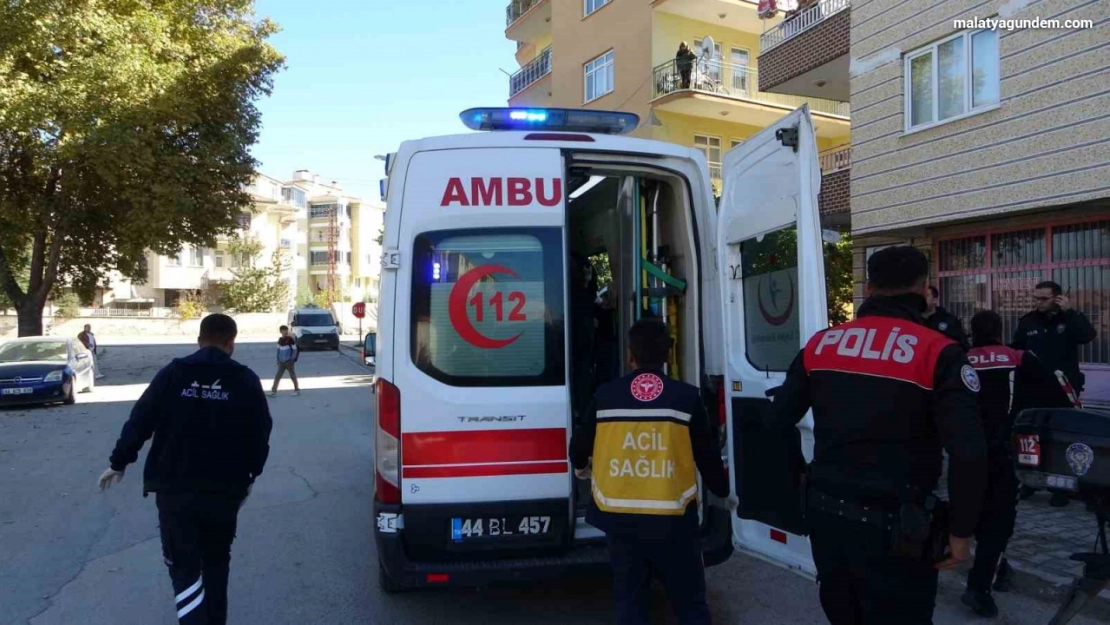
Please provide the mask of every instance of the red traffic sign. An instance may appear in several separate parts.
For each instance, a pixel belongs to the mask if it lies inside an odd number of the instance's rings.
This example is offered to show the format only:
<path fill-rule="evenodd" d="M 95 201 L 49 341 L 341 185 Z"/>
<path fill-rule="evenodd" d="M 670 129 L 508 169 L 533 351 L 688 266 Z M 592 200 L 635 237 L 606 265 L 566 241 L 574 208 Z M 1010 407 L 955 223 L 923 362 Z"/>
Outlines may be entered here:
<path fill-rule="evenodd" d="M 356 318 L 361 319 L 365 317 L 365 303 L 361 302 L 353 304 L 352 311 L 353 314 Z"/>

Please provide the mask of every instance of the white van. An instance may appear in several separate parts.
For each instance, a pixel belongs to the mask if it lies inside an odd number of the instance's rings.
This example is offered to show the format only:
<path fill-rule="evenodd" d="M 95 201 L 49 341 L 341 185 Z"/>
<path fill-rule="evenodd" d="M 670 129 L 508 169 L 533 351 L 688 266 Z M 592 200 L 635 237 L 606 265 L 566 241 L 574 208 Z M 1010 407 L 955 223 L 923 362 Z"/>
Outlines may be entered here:
<path fill-rule="evenodd" d="M 822 239 L 817 207 L 820 178 L 812 120 L 803 106 L 725 155 L 723 197 L 716 208 L 706 159 L 699 151 L 669 143 L 620 137 L 639 121 L 627 113 L 541 109 L 474 109 L 461 114 L 467 127 L 490 132 L 407 141 L 387 161 L 387 204 L 377 351 L 375 530 L 382 586 L 387 592 L 427 585 L 470 585 L 562 575 L 608 564 L 603 534 L 583 521 L 590 488 L 569 470 L 566 448 L 580 402 L 598 383 L 624 373 L 625 331 L 639 315 L 663 317 L 678 341 L 666 372 L 701 388 L 726 437 L 722 447 L 741 506 L 731 519 L 724 502 L 703 491 L 700 514 L 706 565 L 723 562 L 736 547 L 809 576 L 815 575 L 808 539 L 800 535 L 799 493 L 785 470 L 812 454 L 812 420 L 807 416 L 796 436 L 779 439 L 741 431 L 738 415 L 769 410 L 768 390 L 777 386 L 806 338 L 827 325 Z M 594 305 L 581 259 L 610 267 L 613 310 L 580 308 L 583 295 Z"/>
<path fill-rule="evenodd" d="M 327 348 L 338 350 L 340 342 L 340 329 L 331 311 L 317 306 L 310 306 L 293 310 L 288 313 L 288 324 L 292 335 L 296 342 L 298 349 Z"/>

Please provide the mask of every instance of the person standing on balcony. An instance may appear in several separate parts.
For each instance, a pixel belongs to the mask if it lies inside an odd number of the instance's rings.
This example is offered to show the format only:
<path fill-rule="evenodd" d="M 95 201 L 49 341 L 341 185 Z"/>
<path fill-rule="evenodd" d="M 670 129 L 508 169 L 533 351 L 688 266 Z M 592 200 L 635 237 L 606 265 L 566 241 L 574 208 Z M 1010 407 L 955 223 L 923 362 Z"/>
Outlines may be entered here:
<path fill-rule="evenodd" d="M 691 89 L 691 76 L 693 68 L 697 58 L 696 54 L 690 49 L 686 41 L 682 41 L 679 46 L 675 59 L 680 78 L 681 89 Z"/>

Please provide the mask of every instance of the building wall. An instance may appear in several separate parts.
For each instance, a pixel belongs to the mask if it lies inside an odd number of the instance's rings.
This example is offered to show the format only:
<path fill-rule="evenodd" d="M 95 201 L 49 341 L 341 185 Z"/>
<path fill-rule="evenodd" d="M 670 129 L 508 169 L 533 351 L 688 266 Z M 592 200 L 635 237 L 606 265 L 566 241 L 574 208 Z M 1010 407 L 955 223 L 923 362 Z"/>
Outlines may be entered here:
<path fill-rule="evenodd" d="M 1110 66 L 1105 27 L 1064 30 L 1035 29 L 999 31 L 1000 77 L 1000 107 L 909 135 L 903 131 L 903 55 L 955 32 L 952 19 L 993 16 L 1002 11 L 1009 18 L 1093 19 L 1097 24 L 1110 17 L 1110 3 L 1075 0 L 1032 4 L 1012 14 L 1011 10 L 1026 4 L 1017 0 L 908 2 L 904 0 L 874 0 L 852 8 L 852 58 L 858 72 L 852 79 L 852 221 L 856 234 L 869 234 L 1072 203 L 1110 195 L 1110 119 L 1103 113 L 1110 108 L 1110 96 L 1105 87 Z"/>
<path fill-rule="evenodd" d="M 650 113 L 648 104 L 651 94 L 651 9 L 645 1 L 616 0 L 584 18 L 582 1 L 552 0 L 552 107 L 621 110 L 638 114 L 643 121 L 633 136 L 650 137 L 649 126 L 645 123 Z M 610 50 L 614 49 L 614 91 L 584 105 L 584 68 L 586 63 Z"/>
<path fill-rule="evenodd" d="M 822 214 L 850 212 L 850 169 L 843 169 L 823 175 L 819 200 L 819 209 Z"/>

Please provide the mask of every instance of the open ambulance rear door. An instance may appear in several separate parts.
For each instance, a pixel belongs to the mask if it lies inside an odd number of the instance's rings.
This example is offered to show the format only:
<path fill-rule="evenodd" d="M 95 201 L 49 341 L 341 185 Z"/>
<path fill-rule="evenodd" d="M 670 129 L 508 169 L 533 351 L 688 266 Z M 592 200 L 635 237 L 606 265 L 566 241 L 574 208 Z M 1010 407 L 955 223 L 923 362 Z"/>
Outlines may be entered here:
<path fill-rule="evenodd" d="M 745 421 L 773 409 L 766 392 L 782 384 L 789 365 L 811 335 L 828 326 L 821 228 L 818 211 L 820 175 L 815 134 L 808 107 L 802 106 L 727 154 L 723 162 L 723 193 L 719 209 L 716 247 L 721 282 L 725 344 L 725 391 L 731 477 L 741 505 L 732 518 L 734 544 L 743 551 L 811 577 L 816 575 L 809 540 L 805 537 L 800 504 L 802 494 L 792 477 L 813 455 L 813 416 L 808 414 L 795 431 L 771 433 L 744 425 Z"/>

